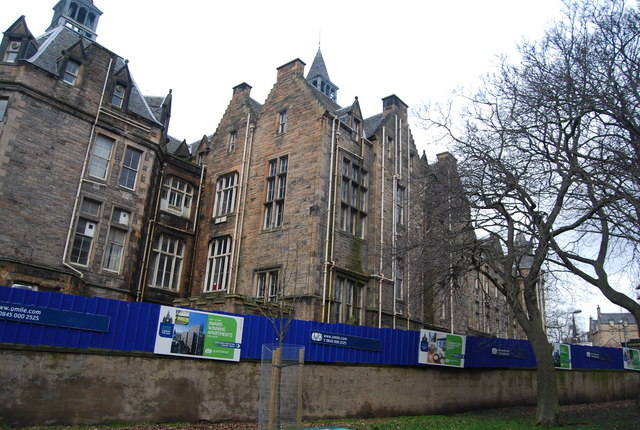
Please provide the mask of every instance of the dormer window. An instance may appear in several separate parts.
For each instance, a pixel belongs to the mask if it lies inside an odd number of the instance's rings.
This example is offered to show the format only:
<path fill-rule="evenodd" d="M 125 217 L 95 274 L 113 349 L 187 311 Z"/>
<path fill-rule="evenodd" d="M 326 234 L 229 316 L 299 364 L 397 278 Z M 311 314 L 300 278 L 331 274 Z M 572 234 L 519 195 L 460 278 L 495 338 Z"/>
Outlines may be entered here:
<path fill-rule="evenodd" d="M 6 47 L 3 58 L 3 62 L 11 63 L 15 63 L 18 57 L 22 43 L 21 40 L 15 39 L 10 39 L 7 44 Z"/>
<path fill-rule="evenodd" d="M 77 62 L 73 60 L 69 59 L 65 65 L 65 69 L 63 75 L 63 81 L 71 85 L 75 85 L 78 79 L 81 65 Z"/>
<path fill-rule="evenodd" d="M 118 108 L 123 108 L 127 87 L 120 83 L 115 83 L 111 103 L 114 106 Z"/>
<path fill-rule="evenodd" d="M 356 139 L 360 138 L 362 133 L 361 132 L 361 121 L 358 119 L 354 117 L 353 119 L 352 117 L 352 128 Z"/>

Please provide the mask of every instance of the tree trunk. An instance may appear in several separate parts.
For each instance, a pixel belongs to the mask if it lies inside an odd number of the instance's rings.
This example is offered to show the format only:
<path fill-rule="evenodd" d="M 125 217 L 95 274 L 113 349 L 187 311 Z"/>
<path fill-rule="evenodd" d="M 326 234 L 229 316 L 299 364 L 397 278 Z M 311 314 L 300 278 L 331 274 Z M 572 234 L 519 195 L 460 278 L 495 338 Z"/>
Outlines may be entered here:
<path fill-rule="evenodd" d="M 556 371 L 552 356 L 553 349 L 547 338 L 541 328 L 533 328 L 528 335 L 530 341 L 536 358 L 537 366 L 537 407 L 536 416 L 537 420 L 536 425 L 551 426 L 558 424 L 559 406 L 559 398 Z"/>

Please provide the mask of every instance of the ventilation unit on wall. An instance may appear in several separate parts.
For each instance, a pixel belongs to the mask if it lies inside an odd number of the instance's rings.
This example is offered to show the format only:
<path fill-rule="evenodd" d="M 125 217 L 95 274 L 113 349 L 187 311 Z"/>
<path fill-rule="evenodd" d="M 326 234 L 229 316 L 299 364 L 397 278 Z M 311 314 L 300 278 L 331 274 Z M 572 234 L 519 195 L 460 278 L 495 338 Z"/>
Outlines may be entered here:
<path fill-rule="evenodd" d="M 95 223 L 89 222 L 87 222 L 85 228 L 84 235 L 90 237 L 94 237 L 95 227 L 96 227 Z"/>

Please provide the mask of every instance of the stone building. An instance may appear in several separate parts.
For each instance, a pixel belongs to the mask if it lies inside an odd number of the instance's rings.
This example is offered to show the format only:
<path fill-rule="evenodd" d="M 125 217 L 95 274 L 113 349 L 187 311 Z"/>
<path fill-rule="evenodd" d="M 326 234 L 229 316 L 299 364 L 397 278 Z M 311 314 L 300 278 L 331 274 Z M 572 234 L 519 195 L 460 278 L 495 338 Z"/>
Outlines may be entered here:
<path fill-rule="evenodd" d="M 637 321 L 631 313 L 626 312 L 602 313 L 598 305 L 597 310 L 596 318 L 589 317 L 589 331 L 587 334 L 587 341 L 592 343 L 593 346 L 616 347 L 622 347 L 628 342 L 633 341 L 637 342 L 640 338 Z"/>
<path fill-rule="evenodd" d="M 382 98 L 381 111 L 373 115 L 362 111 L 357 97 L 344 106 L 338 105 L 338 87 L 330 78 L 320 49 L 305 77 L 305 63 L 296 59 L 277 68 L 275 84 L 263 104 L 251 99 L 251 86 L 243 82 L 233 89 L 230 102 L 214 133 L 191 145 L 168 136 L 172 96 L 143 96 L 133 78 L 128 62 L 96 42 L 100 12 L 91 0 L 61 0 L 55 5 L 52 23 L 43 36 L 34 38 L 22 16 L 5 32 L 0 47 L 0 220 L 0 284 L 85 295 L 243 313 L 280 313 L 301 319 L 410 329 L 428 327 L 465 333 L 494 333 L 485 322 L 508 317 L 495 306 L 484 320 L 472 317 L 471 310 L 435 291 L 437 273 L 424 248 L 438 252 L 437 241 L 427 233 L 446 224 L 427 185 L 430 179 L 444 173 L 455 176 L 455 163 L 444 153 L 431 165 L 417 153 L 408 119 L 408 107 L 396 94 Z M 456 279 L 459 300 L 469 301 L 479 291 L 477 278 L 464 270 Z"/>
<path fill-rule="evenodd" d="M 296 318 L 379 326 L 415 327 L 423 322 L 423 298 L 411 293 L 419 279 L 400 245 L 409 228 L 409 197 L 415 178 L 412 172 L 425 162 L 418 157 L 408 123 L 407 107 L 395 94 L 382 99 L 382 113 L 367 118 L 362 112 L 357 98 L 344 108 L 337 104 L 338 87 L 330 80 L 322 55 L 319 50 L 305 78 L 303 61 L 296 59 L 278 68 L 275 84 L 263 105 L 252 99 L 250 86 L 244 82 L 234 88 L 231 100 L 214 134 L 203 138 L 195 151 L 195 157 L 206 165 L 207 172 L 199 219 L 194 274 L 189 296 L 177 303 L 183 305 L 245 313 L 284 299 L 294 308 Z"/>
<path fill-rule="evenodd" d="M 51 25 L 42 36 L 34 38 L 23 15 L 6 31 L 0 45 L 0 223 L 0 282 L 5 285 L 16 284 L 76 294 L 134 300 L 144 294 L 146 299 L 171 303 L 174 297 L 165 295 L 164 289 L 144 289 L 141 281 L 147 274 L 142 269 L 154 256 L 155 248 L 149 235 L 158 234 L 165 225 L 186 243 L 193 240 L 194 210 L 171 217 L 156 211 L 165 174 L 171 176 L 176 168 L 180 173 L 173 176 L 189 182 L 192 190 L 197 188 L 201 169 L 167 152 L 172 143 L 167 136 L 171 105 L 171 93 L 164 97 L 145 97 L 133 80 L 128 62 L 96 42 L 98 21 L 102 13 L 90 0 L 62 0 L 55 5 Z"/>

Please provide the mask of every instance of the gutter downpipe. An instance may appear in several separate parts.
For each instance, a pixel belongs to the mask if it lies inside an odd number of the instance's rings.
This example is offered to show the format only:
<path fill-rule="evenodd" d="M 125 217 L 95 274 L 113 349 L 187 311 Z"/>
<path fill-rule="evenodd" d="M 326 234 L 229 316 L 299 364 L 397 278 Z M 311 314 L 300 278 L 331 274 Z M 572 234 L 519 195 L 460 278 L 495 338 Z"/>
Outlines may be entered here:
<path fill-rule="evenodd" d="M 453 297 L 454 292 L 453 269 L 453 254 L 450 248 L 449 257 L 450 297 L 450 330 L 453 335 L 454 331 L 454 320 Z M 448 205 L 448 216 L 449 232 L 453 231 L 452 230 L 452 214 L 451 212 L 452 208 L 450 191 L 447 198 Z M 451 188 L 451 174 L 450 167 L 448 164 L 447 169 L 447 184 L 449 187 L 449 191 Z"/>
<path fill-rule="evenodd" d="M 380 254 L 379 259 L 379 281 L 378 304 L 378 328 L 382 328 L 382 294 L 384 277 L 383 270 L 383 255 L 384 233 L 384 203 L 385 181 L 385 169 L 386 147 L 386 127 L 382 126 L 382 153 L 381 160 L 382 158 L 381 167 L 381 193 L 380 216 L 380 235 L 379 250 Z"/>
<path fill-rule="evenodd" d="M 62 258 L 62 264 L 77 274 L 83 280 L 83 273 L 68 263 L 66 261 L 72 229 L 74 223 L 82 186 L 83 179 L 85 174 L 93 138 L 100 114 L 110 72 L 113 61 L 113 58 L 110 58 L 105 78 L 97 112 L 94 121 L 92 125 L 87 147 L 76 192 L 72 214 L 69 225 Z"/>
<path fill-rule="evenodd" d="M 322 318 L 321 320 L 323 323 L 328 321 L 328 315 L 326 315 L 327 307 L 327 293 L 329 289 L 329 266 L 333 264 L 333 262 L 329 260 L 330 254 L 330 244 L 333 234 L 332 209 L 334 201 L 334 176 L 336 148 L 337 144 L 336 127 L 337 116 L 333 116 L 331 135 L 331 144 L 329 176 L 329 181 L 327 209 L 325 244 L 325 251 L 323 269 L 323 282 L 322 305 L 321 312 Z"/>
<path fill-rule="evenodd" d="M 243 153 L 241 166 L 240 179 L 239 207 L 237 213 L 233 233 L 232 251 L 233 261 L 233 286 L 232 290 L 234 295 L 236 293 L 237 289 L 239 262 L 239 258 L 241 239 L 238 234 L 243 224 L 244 216 L 244 209 L 246 201 L 246 180 L 245 175 L 248 175 L 247 160 L 248 152 L 249 154 L 253 136 L 253 128 L 250 127 L 251 113 L 248 113 L 245 134 L 245 144 L 243 149 Z"/>
<path fill-rule="evenodd" d="M 137 303 L 143 301 L 144 287 L 148 273 L 148 263 L 149 245 L 150 239 L 152 239 L 155 233 L 155 227 L 157 223 L 157 216 L 159 208 L 164 180 L 165 172 L 165 164 L 163 164 L 160 177 L 158 193 L 156 195 L 156 199 L 154 207 L 153 217 L 150 222 L 150 226 L 145 239 L 145 245 L 143 253 L 143 271 L 139 279 L 136 298 Z"/>
<path fill-rule="evenodd" d="M 397 220 L 396 215 L 397 195 L 398 177 L 399 153 L 400 155 L 401 142 L 398 141 L 399 137 L 398 126 L 398 117 L 396 113 L 395 118 L 394 143 L 394 154 L 395 158 L 394 163 L 394 169 L 392 195 L 392 266 L 392 273 L 391 277 L 393 285 L 393 328 L 396 329 L 397 311 L 397 272 Z"/>
<path fill-rule="evenodd" d="M 411 200 L 411 151 L 409 143 L 409 138 L 410 132 L 409 127 L 409 123 L 407 120 L 407 208 L 408 210 Z M 411 260 L 407 252 L 407 260 L 406 264 L 407 272 L 407 330 L 410 330 L 411 320 L 411 306 L 410 297 L 409 291 L 411 291 Z M 409 232 L 411 218 L 409 215 L 409 211 L 404 212 L 408 215 L 406 216 L 407 222 L 407 232 Z"/>

